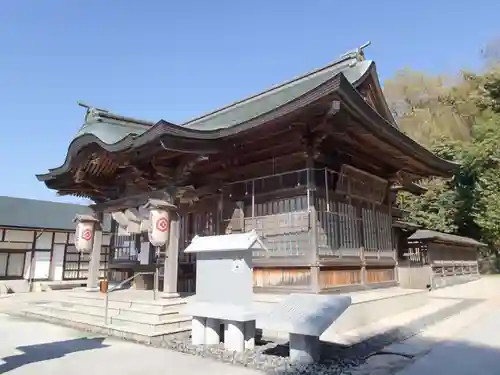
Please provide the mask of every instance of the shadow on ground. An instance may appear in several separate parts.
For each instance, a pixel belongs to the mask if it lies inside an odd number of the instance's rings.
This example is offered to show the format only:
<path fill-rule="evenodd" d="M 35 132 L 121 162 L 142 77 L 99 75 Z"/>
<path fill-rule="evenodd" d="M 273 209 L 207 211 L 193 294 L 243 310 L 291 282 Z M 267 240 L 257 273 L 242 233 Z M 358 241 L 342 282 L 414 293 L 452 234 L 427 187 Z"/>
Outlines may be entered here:
<path fill-rule="evenodd" d="M 461 311 L 477 304 L 480 300 L 464 300 L 458 304 L 429 315 L 416 319 L 404 327 L 399 327 L 379 335 L 374 336 L 357 344 L 350 346 L 345 346 L 322 342 L 320 362 L 309 366 L 289 364 L 284 368 L 268 371 L 269 374 L 277 375 L 318 374 L 361 374 L 380 375 L 393 374 L 428 353 L 431 347 L 435 346 L 436 342 L 421 339 L 416 336 L 420 329 L 441 321 Z M 500 368 L 500 349 L 482 345 L 473 345 L 467 342 L 451 341 L 449 342 L 439 342 L 438 346 L 445 363 L 440 365 L 450 365 L 449 361 L 466 356 L 470 363 L 476 363 L 476 367 L 469 372 L 458 371 L 449 373 L 450 375 L 471 374 L 482 368 L 479 361 L 496 363 L 496 369 Z M 266 350 L 265 354 L 278 357 L 288 357 L 289 353 L 288 343 Z M 435 369 L 438 364 L 434 363 L 421 372 L 438 373 L 442 375 L 448 375 L 447 371 L 441 373 Z M 492 375 L 496 375 L 500 373 L 493 371 Z M 496 345 L 500 348 L 500 342 Z M 484 371 L 485 375 L 490 373 Z"/>
<path fill-rule="evenodd" d="M 354 375 L 411 375 L 435 374 L 446 375 L 470 375 L 478 373 L 485 375 L 498 375 L 500 371 L 500 347 L 496 348 L 483 343 L 479 344 L 461 341 L 435 341 L 427 340 L 414 338 L 390 346 L 382 350 L 372 352 L 364 357 L 351 357 L 345 353 L 353 348 L 337 347 L 324 348 L 321 362 L 310 365 L 295 364 L 285 368 L 266 371 L 270 375 L 296 375 L 300 374 L 321 375 L 347 374 Z M 287 349 L 283 348 L 282 354 L 287 354 Z"/>
<path fill-rule="evenodd" d="M 50 360 L 63 357 L 68 354 L 78 352 L 105 348 L 109 346 L 102 343 L 106 338 L 80 338 L 69 340 L 17 347 L 16 350 L 23 352 L 22 354 L 14 355 L 0 359 L 4 363 L 0 365 L 0 375 L 28 364 Z"/>

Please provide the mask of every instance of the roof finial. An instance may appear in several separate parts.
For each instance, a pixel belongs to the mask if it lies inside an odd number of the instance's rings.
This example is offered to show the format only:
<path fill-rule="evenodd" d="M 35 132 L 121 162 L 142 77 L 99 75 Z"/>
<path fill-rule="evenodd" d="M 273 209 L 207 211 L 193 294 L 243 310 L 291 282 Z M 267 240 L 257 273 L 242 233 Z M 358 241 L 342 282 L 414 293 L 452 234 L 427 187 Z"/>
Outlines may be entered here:
<path fill-rule="evenodd" d="M 361 46 L 357 48 L 357 57 L 358 61 L 362 61 L 366 59 L 365 58 L 364 49 L 371 45 L 371 43 L 372 42 L 368 41 Z"/>
<path fill-rule="evenodd" d="M 77 101 L 77 104 L 82 107 L 86 108 L 87 110 L 84 121 L 87 122 L 87 121 L 96 117 L 98 117 L 98 113 L 101 112 L 109 112 L 108 110 L 91 106 L 87 104 L 80 101 Z"/>

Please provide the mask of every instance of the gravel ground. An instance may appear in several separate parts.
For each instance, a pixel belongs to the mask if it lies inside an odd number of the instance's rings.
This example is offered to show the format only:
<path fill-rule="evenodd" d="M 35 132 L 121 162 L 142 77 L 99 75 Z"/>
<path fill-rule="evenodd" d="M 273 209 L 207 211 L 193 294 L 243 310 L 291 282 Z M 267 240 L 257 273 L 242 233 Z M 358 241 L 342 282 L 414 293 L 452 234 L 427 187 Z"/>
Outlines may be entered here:
<path fill-rule="evenodd" d="M 467 300 L 416 320 L 407 326 L 396 328 L 381 335 L 375 336 L 358 344 L 347 347 L 322 342 L 322 361 L 318 363 L 309 365 L 300 365 L 292 364 L 288 357 L 289 348 L 286 342 L 275 342 L 257 341 L 256 349 L 238 353 L 225 351 L 223 345 L 215 346 L 191 346 L 189 333 L 172 336 L 162 341 L 160 346 L 168 349 L 209 358 L 224 362 L 261 370 L 270 375 L 286 375 L 305 374 L 318 375 L 341 374 L 346 375 L 351 373 L 359 366 L 375 355 L 383 353 L 382 349 L 390 344 L 402 341 L 415 335 L 427 326 L 438 322 L 465 309 L 473 306 L 480 301 L 474 300 Z"/>
<path fill-rule="evenodd" d="M 161 347 L 185 353 L 209 358 L 228 363 L 257 369 L 271 375 L 314 374 L 349 374 L 351 369 L 355 368 L 366 361 L 370 356 L 376 353 L 388 344 L 405 339 L 415 333 L 402 330 L 393 330 L 395 331 L 367 340 L 362 344 L 349 347 L 344 347 L 331 344 L 323 343 L 322 348 L 322 362 L 310 365 L 296 365 L 291 363 L 288 357 L 289 349 L 287 343 L 264 342 L 258 342 L 255 349 L 240 353 L 224 351 L 223 345 L 213 346 L 194 346 L 190 344 L 189 334 L 177 335 L 162 342 Z"/>

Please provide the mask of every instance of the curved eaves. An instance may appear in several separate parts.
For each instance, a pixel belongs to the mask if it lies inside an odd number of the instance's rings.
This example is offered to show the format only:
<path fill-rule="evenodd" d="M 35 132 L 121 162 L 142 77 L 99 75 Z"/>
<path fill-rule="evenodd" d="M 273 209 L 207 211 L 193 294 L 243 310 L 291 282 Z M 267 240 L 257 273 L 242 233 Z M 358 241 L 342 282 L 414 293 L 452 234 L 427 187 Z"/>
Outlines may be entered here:
<path fill-rule="evenodd" d="M 381 103 L 384 108 L 383 108 L 388 121 L 389 122 L 395 127 L 399 129 L 399 127 L 390 109 L 383 91 L 379 81 L 377 72 L 376 65 L 374 62 L 373 64 L 370 68 L 374 83 L 375 89 L 377 92 L 381 101 Z"/>
<path fill-rule="evenodd" d="M 214 141 L 233 136 L 292 113 L 322 98 L 338 89 L 341 78 L 346 79 L 341 72 L 303 95 L 268 112 L 244 122 L 231 127 L 211 130 L 199 130 L 183 127 L 169 123 L 163 120 L 160 121 L 143 134 L 137 136 L 129 135 L 114 144 L 107 144 L 92 134 L 85 134 L 72 141 L 69 147 L 64 164 L 57 168 L 49 170 L 49 173 L 37 175 L 38 181 L 46 181 L 51 179 L 58 175 L 68 172 L 71 168 L 72 161 L 82 149 L 91 144 L 95 144 L 104 150 L 112 153 L 135 149 L 146 145 L 156 140 L 160 140 L 164 137 L 176 138 L 180 140 L 195 140 Z"/>
<path fill-rule="evenodd" d="M 358 116 L 364 117 L 366 121 L 371 126 L 376 128 L 371 130 L 380 138 L 386 141 L 395 148 L 406 154 L 412 154 L 416 155 L 419 161 L 426 165 L 431 166 L 446 175 L 450 175 L 459 165 L 440 158 L 424 147 L 400 131 L 374 110 L 370 106 L 353 87 L 347 80 L 341 78 L 339 92 L 343 103 L 348 105 L 356 112 Z"/>
<path fill-rule="evenodd" d="M 104 150 L 111 152 L 121 151 L 127 148 L 127 145 L 132 143 L 133 135 L 129 135 L 122 139 L 118 142 L 113 144 L 108 144 L 103 141 L 92 133 L 86 133 L 74 139 L 69 146 L 64 163 L 60 167 L 49 169 L 48 173 L 35 175 L 39 181 L 46 181 L 52 178 L 54 175 L 58 175 L 66 172 L 71 169 L 71 163 L 73 160 L 82 149 L 91 144 L 95 144 Z"/>

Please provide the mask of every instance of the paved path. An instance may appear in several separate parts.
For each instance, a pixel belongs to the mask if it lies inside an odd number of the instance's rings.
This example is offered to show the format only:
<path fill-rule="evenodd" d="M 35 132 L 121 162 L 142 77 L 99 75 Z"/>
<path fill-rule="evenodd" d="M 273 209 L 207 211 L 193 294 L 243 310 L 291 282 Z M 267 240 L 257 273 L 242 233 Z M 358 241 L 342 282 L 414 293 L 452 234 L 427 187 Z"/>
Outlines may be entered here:
<path fill-rule="evenodd" d="M 90 336 L 74 330 L 41 322 L 35 322 L 0 314 L 0 374 L 17 375 L 37 375 L 41 374 L 62 375 L 74 375 L 105 374 L 111 375 L 144 374 L 152 375 L 161 374 L 192 375 L 205 373 L 223 375 L 251 375 L 262 374 L 257 371 L 216 362 L 212 360 L 121 341 Z"/>
<path fill-rule="evenodd" d="M 500 374 L 500 277 L 496 277 L 485 277 L 475 282 L 442 289 L 431 292 L 434 297 L 450 298 L 479 299 L 484 300 L 484 304 L 468 310 L 423 332 L 406 346 L 411 351 L 414 344 L 416 348 L 421 347 L 427 342 L 433 343 L 429 348 L 429 353 L 396 374 L 398 375 L 416 375 L 436 373 L 442 375 L 466 375 L 478 373 L 485 375 L 495 375 Z M 402 343 L 400 347 L 404 348 L 406 344 Z"/>
<path fill-rule="evenodd" d="M 397 375 L 418 375 L 435 373 L 441 375 L 470 375 L 478 373 L 485 375 L 496 375 L 500 374 L 500 309 L 498 308 L 486 315 L 482 317 L 458 335 L 452 339 L 436 344 L 430 352 L 405 369 L 397 373 Z"/>

